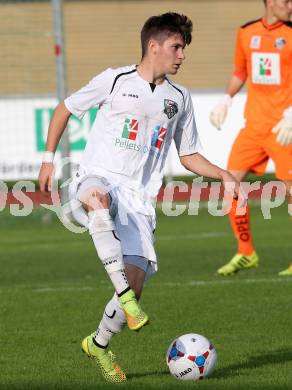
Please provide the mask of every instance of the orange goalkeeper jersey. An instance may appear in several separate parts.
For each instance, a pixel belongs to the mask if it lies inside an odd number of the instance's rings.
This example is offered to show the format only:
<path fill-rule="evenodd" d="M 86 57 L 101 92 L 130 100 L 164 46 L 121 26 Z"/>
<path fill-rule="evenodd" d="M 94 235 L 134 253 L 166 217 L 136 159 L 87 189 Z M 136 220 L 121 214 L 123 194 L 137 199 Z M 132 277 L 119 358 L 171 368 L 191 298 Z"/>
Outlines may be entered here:
<path fill-rule="evenodd" d="M 259 129 L 260 132 L 268 132 L 279 121 L 282 116 L 284 109 L 292 105 L 292 22 L 278 22 L 272 25 L 268 25 L 263 18 L 256 21 L 250 22 L 241 27 L 238 32 L 235 53 L 235 67 L 234 74 L 242 80 L 247 82 L 247 100 L 245 110 L 245 117 L 247 121 L 247 127 L 251 123 L 254 129 Z"/>

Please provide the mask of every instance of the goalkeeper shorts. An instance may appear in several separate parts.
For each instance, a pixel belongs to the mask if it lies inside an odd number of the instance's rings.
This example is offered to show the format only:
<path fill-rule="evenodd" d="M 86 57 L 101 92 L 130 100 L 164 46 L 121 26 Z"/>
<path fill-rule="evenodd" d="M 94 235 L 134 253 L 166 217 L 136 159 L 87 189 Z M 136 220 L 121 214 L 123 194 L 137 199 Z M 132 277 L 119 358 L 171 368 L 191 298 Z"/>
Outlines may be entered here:
<path fill-rule="evenodd" d="M 253 172 L 261 176 L 265 171 L 269 158 L 273 160 L 275 164 L 275 174 L 278 179 L 285 181 L 292 180 L 292 145 L 282 146 L 276 142 L 276 135 L 271 132 L 271 131 L 266 134 L 256 132 L 249 126 L 240 131 L 240 132 L 235 140 L 230 153 L 227 168 L 229 170 Z"/>

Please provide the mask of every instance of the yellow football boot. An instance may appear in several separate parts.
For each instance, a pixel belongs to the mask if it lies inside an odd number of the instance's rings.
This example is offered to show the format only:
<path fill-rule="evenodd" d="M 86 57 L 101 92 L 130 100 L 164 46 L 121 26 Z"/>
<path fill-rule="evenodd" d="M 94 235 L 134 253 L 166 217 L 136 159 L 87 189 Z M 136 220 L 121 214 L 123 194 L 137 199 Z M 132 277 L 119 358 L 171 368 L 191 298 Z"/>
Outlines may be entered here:
<path fill-rule="evenodd" d="M 121 383 L 126 381 L 126 375 L 120 367 L 115 361 L 115 355 L 111 351 L 106 348 L 101 348 L 95 345 L 93 341 L 93 336 L 96 334 L 94 333 L 85 338 L 82 342 L 82 349 L 85 354 L 90 358 L 95 361 L 101 372 L 101 373 L 106 381 L 112 383 Z"/>
<path fill-rule="evenodd" d="M 279 276 L 292 276 L 292 263 L 290 263 L 288 268 L 278 273 Z"/>
<path fill-rule="evenodd" d="M 136 298 L 133 290 L 131 289 L 125 293 L 120 297 L 118 298 L 126 317 L 127 323 L 130 330 L 138 331 L 145 325 L 149 323 L 148 317 L 146 313 L 142 311 Z"/>
<path fill-rule="evenodd" d="M 254 268 L 258 267 L 259 263 L 259 258 L 256 252 L 255 251 L 250 255 L 244 255 L 239 253 L 234 256 L 229 262 L 217 270 L 217 273 L 221 275 L 226 276 L 232 275 L 236 273 L 241 270 L 246 269 Z"/>

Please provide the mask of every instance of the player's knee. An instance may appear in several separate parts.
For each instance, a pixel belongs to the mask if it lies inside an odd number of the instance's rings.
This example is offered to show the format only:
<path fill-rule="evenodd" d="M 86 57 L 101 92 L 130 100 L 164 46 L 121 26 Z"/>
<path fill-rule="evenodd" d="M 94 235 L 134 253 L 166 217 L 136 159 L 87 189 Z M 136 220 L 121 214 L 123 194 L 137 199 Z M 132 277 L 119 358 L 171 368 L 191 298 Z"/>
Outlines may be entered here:
<path fill-rule="evenodd" d="M 93 211 L 97 209 L 104 208 L 109 208 L 110 204 L 110 199 L 108 193 L 106 193 L 102 190 L 97 187 L 92 187 L 88 189 L 80 196 L 80 200 L 84 209 L 88 212 Z"/>

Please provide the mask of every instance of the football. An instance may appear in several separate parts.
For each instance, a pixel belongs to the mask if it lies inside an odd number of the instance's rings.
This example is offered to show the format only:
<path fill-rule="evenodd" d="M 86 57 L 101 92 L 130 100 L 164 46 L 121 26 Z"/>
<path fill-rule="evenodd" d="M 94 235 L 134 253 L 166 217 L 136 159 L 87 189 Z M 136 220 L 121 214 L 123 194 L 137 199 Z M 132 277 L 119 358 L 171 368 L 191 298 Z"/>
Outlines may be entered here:
<path fill-rule="evenodd" d="M 205 337 L 201 335 L 193 333 L 180 336 L 171 342 L 166 355 L 166 362 L 172 375 L 179 380 L 197 380 L 202 379 L 210 375 L 213 371 L 215 367 L 217 359 L 217 353 L 212 343 Z"/>

